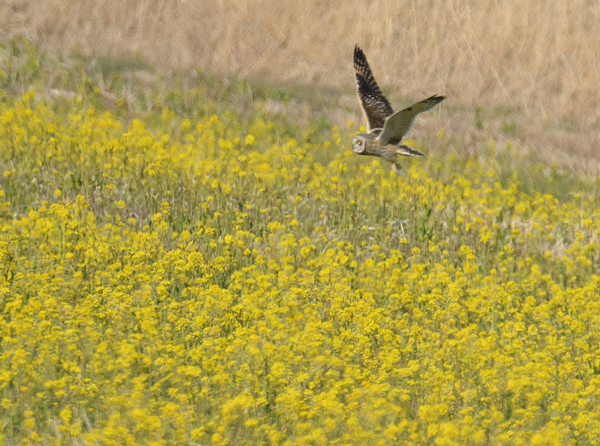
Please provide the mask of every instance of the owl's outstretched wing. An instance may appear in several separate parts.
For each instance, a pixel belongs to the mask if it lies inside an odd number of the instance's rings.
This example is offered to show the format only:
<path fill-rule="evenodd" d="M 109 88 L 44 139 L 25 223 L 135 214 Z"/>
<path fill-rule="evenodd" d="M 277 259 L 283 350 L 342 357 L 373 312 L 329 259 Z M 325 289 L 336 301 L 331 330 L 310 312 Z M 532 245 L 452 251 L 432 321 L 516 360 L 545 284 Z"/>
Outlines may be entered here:
<path fill-rule="evenodd" d="M 411 128 L 416 116 L 420 113 L 428 110 L 446 98 L 438 95 L 434 95 L 430 97 L 396 113 L 388 117 L 385 122 L 383 130 L 377 138 L 381 144 L 396 144 L 400 142 L 402 138 Z"/>
<path fill-rule="evenodd" d="M 377 128 L 382 128 L 387 117 L 393 114 L 393 108 L 387 99 L 382 93 L 373 75 L 363 51 L 357 46 L 355 46 L 354 53 L 354 66 L 358 87 L 358 96 L 368 121 L 368 131 Z"/>

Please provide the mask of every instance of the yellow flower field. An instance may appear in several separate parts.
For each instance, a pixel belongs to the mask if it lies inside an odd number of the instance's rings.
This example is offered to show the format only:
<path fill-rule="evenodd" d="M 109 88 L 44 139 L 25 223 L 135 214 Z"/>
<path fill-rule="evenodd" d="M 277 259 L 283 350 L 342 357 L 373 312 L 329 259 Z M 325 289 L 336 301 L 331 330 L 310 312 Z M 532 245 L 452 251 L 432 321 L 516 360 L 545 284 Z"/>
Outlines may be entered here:
<path fill-rule="evenodd" d="M 88 98 L 51 100 L 29 93 L 16 101 L 2 94 L 0 114 L 0 442 L 9 445 L 387 445 L 585 445 L 600 439 L 600 252 L 598 199 L 594 187 L 561 198 L 551 191 L 525 190 L 517 174 L 500 176 L 499 167 L 458 155 L 405 163 L 405 175 L 397 177 L 380 160 L 353 156 L 349 143 L 358 126 L 345 129 L 294 128 L 268 119 L 259 100 L 249 111 L 223 107 L 200 91 L 174 92 L 181 102 L 196 94 L 194 113 L 186 114 L 160 103 L 144 118 L 130 120 L 94 106 Z M 422 143 L 456 144 L 442 131 Z"/>

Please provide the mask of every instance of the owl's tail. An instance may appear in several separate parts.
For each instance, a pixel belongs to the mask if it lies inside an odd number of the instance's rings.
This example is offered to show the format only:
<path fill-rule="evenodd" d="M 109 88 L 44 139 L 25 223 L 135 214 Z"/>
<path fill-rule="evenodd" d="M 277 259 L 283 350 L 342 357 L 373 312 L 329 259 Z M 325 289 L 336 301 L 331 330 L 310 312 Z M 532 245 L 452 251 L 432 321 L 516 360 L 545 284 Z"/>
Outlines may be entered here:
<path fill-rule="evenodd" d="M 426 155 L 411 148 L 405 145 L 399 145 L 401 146 L 397 146 L 396 151 L 397 154 L 407 156 L 411 156 L 426 157 Z"/>

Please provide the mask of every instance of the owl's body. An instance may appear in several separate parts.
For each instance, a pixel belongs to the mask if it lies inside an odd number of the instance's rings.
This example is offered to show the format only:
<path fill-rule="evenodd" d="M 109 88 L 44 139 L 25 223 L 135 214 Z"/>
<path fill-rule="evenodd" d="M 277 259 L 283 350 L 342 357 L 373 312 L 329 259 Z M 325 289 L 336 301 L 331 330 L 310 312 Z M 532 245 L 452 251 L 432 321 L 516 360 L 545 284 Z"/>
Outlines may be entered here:
<path fill-rule="evenodd" d="M 375 129 L 373 131 L 356 135 L 353 140 L 353 149 L 358 155 L 374 156 L 378 156 L 391 163 L 393 171 L 399 175 L 400 167 L 397 163 L 397 155 L 425 157 L 425 155 L 405 145 L 386 144 L 382 144 L 378 138 L 379 134 L 381 133 L 381 129 Z"/>
<path fill-rule="evenodd" d="M 392 163 L 392 170 L 398 174 L 400 169 L 396 161 L 397 155 L 425 157 L 425 155 L 405 145 L 400 145 L 402 138 L 410 129 L 415 119 L 416 115 L 431 108 L 444 99 L 444 97 L 436 95 L 430 97 L 394 114 L 393 109 L 387 99 L 382 93 L 376 82 L 363 51 L 356 45 L 354 53 L 354 65 L 358 87 L 358 95 L 368 122 L 368 132 L 356 135 L 353 140 L 352 145 L 354 152 L 360 155 L 378 156 Z"/>

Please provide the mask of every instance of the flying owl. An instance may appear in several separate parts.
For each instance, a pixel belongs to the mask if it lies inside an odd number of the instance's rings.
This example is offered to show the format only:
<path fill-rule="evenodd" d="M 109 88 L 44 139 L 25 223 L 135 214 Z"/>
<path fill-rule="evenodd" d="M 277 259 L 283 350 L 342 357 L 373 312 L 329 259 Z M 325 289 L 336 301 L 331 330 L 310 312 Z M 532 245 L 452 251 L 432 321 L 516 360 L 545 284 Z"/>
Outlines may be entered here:
<path fill-rule="evenodd" d="M 400 167 L 396 161 L 397 155 L 425 157 L 425 155 L 405 145 L 400 145 L 403 136 L 410 130 L 417 114 L 428 110 L 443 100 L 444 96 L 434 95 L 394 114 L 393 109 L 388 100 L 382 93 L 373 75 L 365 55 L 359 47 L 355 45 L 354 56 L 354 66 L 358 87 L 358 96 L 368 122 L 368 131 L 355 136 L 352 142 L 353 151 L 360 155 L 378 156 L 392 163 L 392 170 L 399 175 Z"/>

